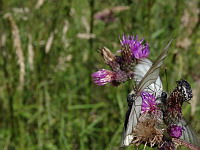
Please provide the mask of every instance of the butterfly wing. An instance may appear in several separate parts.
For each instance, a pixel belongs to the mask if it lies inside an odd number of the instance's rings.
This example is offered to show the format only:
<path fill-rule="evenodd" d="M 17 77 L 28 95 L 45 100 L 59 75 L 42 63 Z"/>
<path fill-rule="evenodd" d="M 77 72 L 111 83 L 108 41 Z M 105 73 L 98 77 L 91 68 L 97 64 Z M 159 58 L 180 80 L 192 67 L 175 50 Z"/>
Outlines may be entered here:
<path fill-rule="evenodd" d="M 141 91 L 142 92 L 145 88 L 146 90 L 150 88 L 153 93 L 155 86 L 156 88 L 156 84 L 158 84 L 159 87 L 162 87 L 162 85 L 161 81 L 159 77 L 159 69 L 162 64 L 163 64 L 163 60 L 164 60 L 167 54 L 169 47 L 171 44 L 173 40 L 171 40 L 166 47 L 153 64 L 147 59 L 143 59 L 140 64 L 136 65 L 134 73 L 135 76 L 134 79 L 136 81 L 137 87 L 136 92 L 132 91 L 129 95 L 136 95 L 132 97 L 133 103 L 130 114 L 129 114 L 127 126 L 125 128 L 123 133 L 122 138 L 121 146 L 126 146 L 130 145 L 133 138 L 132 134 L 133 130 L 137 124 L 139 118 L 141 113 L 142 98 L 140 95 Z M 152 83 L 156 83 L 155 85 L 150 86 Z"/>
<path fill-rule="evenodd" d="M 136 83 L 136 85 L 140 85 L 139 84 L 152 65 L 152 62 L 148 59 L 145 58 L 145 59 L 140 60 L 138 65 L 135 66 L 134 75 L 134 79 Z M 144 88 L 145 89 L 142 91 L 150 92 L 148 93 L 155 94 L 156 97 L 161 95 L 163 88 L 161 80 L 159 76 L 158 76 L 156 81 L 148 86 Z"/>
<path fill-rule="evenodd" d="M 131 134 L 136 125 L 137 125 L 139 116 L 140 116 L 141 112 L 142 98 L 140 96 L 135 99 L 133 99 L 134 101 L 132 106 L 129 106 L 131 110 L 129 114 L 129 115 L 126 116 L 128 120 L 127 124 L 124 128 L 123 134 L 122 137 L 121 146 L 126 146 L 130 145 L 132 140 L 133 140 L 133 136 Z M 132 92 L 131 94 L 133 94 Z M 135 98 L 134 96 L 133 98 Z"/>
<path fill-rule="evenodd" d="M 168 44 L 163 51 L 156 60 L 150 68 L 142 79 L 141 82 L 139 82 L 136 93 L 137 93 L 137 96 L 147 87 L 151 84 L 155 82 L 159 76 L 159 70 L 161 66 L 162 65 L 165 58 L 169 49 L 169 47 L 171 44 L 173 40 L 173 38 Z"/>
<path fill-rule="evenodd" d="M 185 141 L 190 143 L 191 144 L 195 146 L 200 147 L 200 140 L 198 136 L 197 137 L 197 133 L 194 132 L 192 128 L 188 125 L 184 118 L 182 119 L 181 119 L 178 125 L 182 127 L 184 128 L 182 129 L 184 129 L 181 137 L 179 138 Z"/>

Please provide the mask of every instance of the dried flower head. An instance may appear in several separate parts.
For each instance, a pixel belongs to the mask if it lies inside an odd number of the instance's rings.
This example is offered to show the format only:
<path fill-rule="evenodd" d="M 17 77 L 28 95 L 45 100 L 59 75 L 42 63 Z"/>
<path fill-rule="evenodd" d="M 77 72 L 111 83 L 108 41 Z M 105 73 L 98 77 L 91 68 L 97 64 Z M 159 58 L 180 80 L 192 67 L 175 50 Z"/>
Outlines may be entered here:
<path fill-rule="evenodd" d="M 123 35 L 122 38 L 122 40 L 120 40 L 122 47 L 126 45 L 129 45 L 132 55 L 132 57 L 136 58 L 137 59 L 145 58 L 148 57 L 148 56 L 150 52 L 149 48 L 148 43 L 143 44 L 144 39 L 141 39 L 139 42 L 138 37 L 137 35 L 134 39 L 134 36 L 127 36 Z"/>
<path fill-rule="evenodd" d="M 140 116 L 138 123 L 133 131 L 133 139 L 132 143 L 137 145 L 138 147 L 141 144 L 146 144 L 152 147 L 161 145 L 163 137 L 163 130 L 159 128 L 158 127 L 157 125 L 159 124 L 156 119 L 153 118 L 153 116 L 146 114 L 144 114 Z"/>
<path fill-rule="evenodd" d="M 103 48 L 99 48 L 99 50 L 106 64 L 110 66 L 113 71 L 119 71 L 120 69 L 120 65 L 117 61 L 116 59 L 117 59 L 115 55 L 107 48 L 105 47 L 101 47 Z"/>

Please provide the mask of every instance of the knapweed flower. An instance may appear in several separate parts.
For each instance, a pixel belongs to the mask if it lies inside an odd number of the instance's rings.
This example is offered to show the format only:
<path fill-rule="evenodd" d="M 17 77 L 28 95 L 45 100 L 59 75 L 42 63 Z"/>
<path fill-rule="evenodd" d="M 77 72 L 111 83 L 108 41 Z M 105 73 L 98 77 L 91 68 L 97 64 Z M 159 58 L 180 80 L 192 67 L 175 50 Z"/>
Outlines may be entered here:
<path fill-rule="evenodd" d="M 132 134 L 133 138 L 133 139 L 131 143 L 136 144 L 134 145 L 139 146 L 141 144 L 147 144 L 152 147 L 155 146 L 161 145 L 163 141 L 163 130 L 158 128 L 157 123 L 158 125 L 158 120 L 156 120 L 153 116 L 144 114 L 142 115 L 141 115 L 135 128 L 134 129 Z"/>
<path fill-rule="evenodd" d="M 172 137 L 176 138 L 180 138 L 182 135 L 182 133 L 184 129 L 181 127 L 177 125 L 171 125 L 168 130 L 169 135 Z"/>
<path fill-rule="evenodd" d="M 108 83 L 111 83 L 116 86 L 127 81 L 128 80 L 133 79 L 134 75 L 134 68 L 137 64 L 138 63 L 137 59 L 144 58 L 148 56 L 150 51 L 149 52 L 149 47 L 147 43 L 145 44 L 141 44 L 143 43 L 143 39 L 139 41 L 137 35 L 135 39 L 134 36 L 125 36 L 125 34 L 122 38 L 121 43 L 122 47 L 120 51 L 120 55 L 116 55 L 111 52 L 108 48 L 104 47 L 100 48 L 99 51 L 101 54 L 105 62 L 111 69 L 111 71 L 110 71 L 103 69 L 99 71 L 92 74 L 92 77 L 95 84 L 100 85 L 104 85 Z"/>
<path fill-rule="evenodd" d="M 134 39 L 134 36 L 127 36 L 123 35 L 121 40 L 120 41 L 123 48 L 126 45 L 128 45 L 130 48 L 132 54 L 132 58 L 133 57 L 137 59 L 139 59 L 148 57 L 148 56 L 150 52 L 148 43 L 143 44 L 144 39 L 141 39 L 139 42 L 138 37 L 137 35 Z"/>
<path fill-rule="evenodd" d="M 93 73 L 91 76 L 92 76 L 94 83 L 101 86 L 102 85 L 104 85 L 113 81 L 114 80 L 116 75 L 115 72 L 104 69 L 102 69 L 98 71 Z"/>
<path fill-rule="evenodd" d="M 141 93 L 142 101 L 142 108 L 141 112 L 144 113 L 148 112 L 152 112 L 156 110 L 156 99 L 154 95 L 147 92 L 143 92 Z"/>

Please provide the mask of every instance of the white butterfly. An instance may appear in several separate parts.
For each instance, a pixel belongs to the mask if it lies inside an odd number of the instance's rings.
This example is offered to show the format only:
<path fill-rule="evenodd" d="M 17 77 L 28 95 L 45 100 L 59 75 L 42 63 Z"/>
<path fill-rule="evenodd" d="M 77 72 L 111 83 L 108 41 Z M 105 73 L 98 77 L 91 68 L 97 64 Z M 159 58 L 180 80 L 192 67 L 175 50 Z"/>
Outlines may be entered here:
<path fill-rule="evenodd" d="M 182 127 L 183 129 L 182 136 L 179 138 L 195 146 L 200 147 L 200 140 L 197 134 L 190 126 L 185 120 L 186 119 L 182 118 L 179 123 L 178 125 Z"/>
<path fill-rule="evenodd" d="M 163 88 L 161 80 L 159 76 L 159 70 L 167 54 L 170 45 L 173 40 L 171 40 L 163 51 L 153 64 L 152 63 L 151 61 L 147 59 L 143 59 L 139 61 L 138 65 L 135 66 L 134 75 L 134 79 L 136 83 L 137 87 L 136 88 L 134 92 L 134 90 L 129 94 L 129 98 L 130 98 L 134 101 L 130 104 L 132 105 L 127 112 L 126 116 L 125 125 L 122 137 L 121 146 L 126 146 L 130 145 L 133 139 L 132 133 L 134 129 L 138 122 L 138 118 L 140 117 L 141 113 L 142 97 L 141 99 L 140 93 L 144 91 L 146 91 L 149 93 L 154 94 L 156 98 L 161 96 L 162 92 L 163 92 Z M 183 118 L 179 123 L 178 125 L 182 127 L 184 129 L 181 137 L 179 138 L 190 143 L 196 146 L 200 146 L 200 141 L 197 136 L 197 135 L 186 122 Z"/>
<path fill-rule="evenodd" d="M 135 66 L 134 75 L 134 79 L 136 82 L 136 89 L 132 91 L 129 95 L 129 98 L 131 98 L 133 102 L 132 103 L 132 108 L 130 105 L 128 111 L 126 115 L 126 117 L 123 135 L 122 134 L 122 139 L 121 146 L 126 146 L 130 145 L 133 139 L 132 133 L 134 129 L 138 122 L 138 118 L 140 117 L 141 113 L 142 98 L 140 95 L 141 92 L 146 91 L 153 93 L 157 96 L 160 96 L 162 92 L 163 88 L 162 83 L 159 76 L 159 70 L 167 54 L 169 47 L 171 44 L 173 40 L 171 40 L 166 47 L 153 64 L 150 60 L 146 59 L 144 59 L 140 60 L 139 64 Z"/>

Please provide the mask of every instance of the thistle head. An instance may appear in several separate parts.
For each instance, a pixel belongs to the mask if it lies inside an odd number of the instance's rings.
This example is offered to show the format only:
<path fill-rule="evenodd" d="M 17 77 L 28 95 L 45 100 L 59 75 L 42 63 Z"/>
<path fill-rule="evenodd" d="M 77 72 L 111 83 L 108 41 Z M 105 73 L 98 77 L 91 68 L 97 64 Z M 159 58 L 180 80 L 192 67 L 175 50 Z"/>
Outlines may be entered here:
<path fill-rule="evenodd" d="M 148 43 L 143 44 L 144 39 L 138 40 L 138 36 L 134 37 L 135 36 L 127 36 L 123 35 L 121 40 L 120 40 L 122 47 L 127 46 L 127 44 L 130 48 L 132 55 L 133 58 L 138 59 L 144 58 L 148 57 L 148 56 L 150 52 Z"/>
<path fill-rule="evenodd" d="M 104 69 L 102 69 L 100 70 L 96 72 L 95 72 L 91 75 L 94 82 L 96 84 L 101 86 L 111 82 L 115 79 L 116 75 L 115 72 Z"/>
<path fill-rule="evenodd" d="M 163 141 L 163 130 L 159 128 L 158 127 L 157 125 L 159 124 L 157 119 L 156 119 L 152 116 L 148 114 L 142 114 L 139 119 L 138 122 L 138 123 L 134 129 L 132 135 L 133 133 L 133 139 L 132 143 L 137 145 L 138 146 L 145 143 L 151 147 L 161 145 L 161 144 Z"/>
<path fill-rule="evenodd" d="M 171 137 L 176 138 L 180 138 L 182 136 L 183 128 L 177 125 L 170 125 L 168 129 L 168 133 Z"/>

